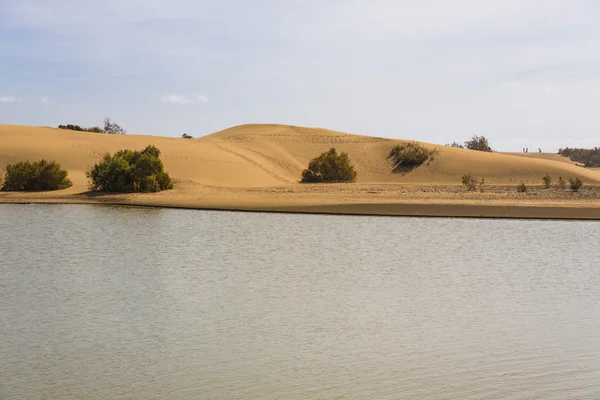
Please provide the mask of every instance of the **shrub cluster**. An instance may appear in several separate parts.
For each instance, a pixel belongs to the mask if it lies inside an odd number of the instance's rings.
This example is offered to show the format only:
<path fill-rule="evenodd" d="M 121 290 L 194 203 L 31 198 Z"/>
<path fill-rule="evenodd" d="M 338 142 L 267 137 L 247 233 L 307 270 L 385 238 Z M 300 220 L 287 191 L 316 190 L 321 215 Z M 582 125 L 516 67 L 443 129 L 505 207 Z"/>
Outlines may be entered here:
<path fill-rule="evenodd" d="M 104 127 L 102 128 L 96 126 L 94 127 L 87 128 L 72 124 L 62 125 L 57 126 L 60 129 L 64 129 L 77 131 L 98 133 L 115 134 L 125 134 L 126 130 L 116 123 L 112 122 L 108 117 L 104 121 Z"/>
<path fill-rule="evenodd" d="M 392 159 L 392 171 L 395 173 L 408 172 L 421 165 L 436 153 L 436 150 L 431 150 L 421 146 L 416 142 L 410 142 L 408 143 L 394 146 L 388 155 L 388 159 Z"/>
<path fill-rule="evenodd" d="M 525 183 L 523 182 L 521 182 L 521 184 L 517 186 L 517 191 L 521 193 L 527 192 L 527 188 L 528 189 Z"/>
<path fill-rule="evenodd" d="M 469 140 L 464 142 L 464 145 L 459 143 L 455 141 L 451 143 L 447 143 L 446 146 L 450 147 L 466 149 L 487 152 L 494 152 L 490 145 L 488 139 L 483 136 L 479 136 L 475 135 Z"/>
<path fill-rule="evenodd" d="M 595 168 L 600 167 L 600 148 L 596 147 L 592 149 L 575 148 L 571 148 L 559 149 L 558 154 L 568 157 L 573 161 L 583 163 L 586 167 L 591 168 Z"/>
<path fill-rule="evenodd" d="M 338 154 L 335 148 L 332 148 L 328 151 L 323 153 L 311 161 L 307 169 L 303 170 L 301 178 L 301 183 L 324 183 L 347 182 L 356 182 L 357 173 L 350 161 L 347 153 L 343 152 Z"/>
<path fill-rule="evenodd" d="M 34 162 L 25 161 L 6 166 L 4 182 L 1 188 L 2 191 L 34 191 L 55 190 L 64 189 L 73 185 L 68 176 L 67 171 L 61 168 L 60 164 L 42 159 Z"/>
<path fill-rule="evenodd" d="M 579 178 L 575 177 L 569 179 L 569 185 L 570 189 L 574 192 L 578 192 L 581 188 L 583 186 L 583 182 Z M 548 174 L 546 173 L 542 178 L 543 183 L 546 188 L 550 188 L 553 182 L 553 178 Z M 564 177 L 560 176 L 559 177 L 556 184 L 556 188 L 564 190 L 567 186 L 567 182 L 562 178 Z"/>
<path fill-rule="evenodd" d="M 104 133 L 102 129 L 98 127 L 85 128 L 78 125 L 68 124 L 66 125 L 59 125 L 58 128 L 61 129 L 71 130 L 78 131 L 89 132 L 100 133 Z"/>
<path fill-rule="evenodd" d="M 156 192 L 173 188 L 172 180 L 164 170 L 163 164 L 160 158 L 160 150 L 153 146 L 148 146 L 143 151 L 121 150 L 112 155 L 106 153 L 101 162 L 97 163 L 86 172 L 86 176 L 90 179 L 90 189 L 95 191 L 112 192 Z"/>

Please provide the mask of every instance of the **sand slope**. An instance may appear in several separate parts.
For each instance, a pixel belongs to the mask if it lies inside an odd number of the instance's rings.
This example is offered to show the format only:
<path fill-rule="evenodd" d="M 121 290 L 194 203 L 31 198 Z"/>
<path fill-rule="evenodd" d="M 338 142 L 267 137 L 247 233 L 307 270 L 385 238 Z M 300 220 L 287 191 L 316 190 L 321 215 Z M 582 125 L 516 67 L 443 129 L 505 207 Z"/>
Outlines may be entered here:
<path fill-rule="evenodd" d="M 84 171 L 108 151 L 112 152 L 122 148 L 140 149 L 151 143 L 161 149 L 166 168 L 175 179 L 216 186 L 261 187 L 295 184 L 311 158 L 332 147 L 348 152 L 358 172 L 358 183 L 423 183 L 460 184 L 462 174 L 469 174 L 493 184 L 506 184 L 524 182 L 538 184 L 545 173 L 566 178 L 577 176 L 587 183 L 600 183 L 600 174 L 573 165 L 557 158 L 549 159 L 497 153 L 485 153 L 423 143 L 424 147 L 437 148 L 438 153 L 432 162 L 404 175 L 393 174 L 387 156 L 392 146 L 403 141 L 342 133 L 328 130 L 277 125 L 246 125 L 235 127 L 200 138 L 191 140 L 175 138 L 135 135 L 107 135 L 46 128 L 2 125 L 0 129 L 0 167 L 21 160 L 35 160 L 43 157 L 57 160 L 68 170 L 75 185 L 81 187 L 86 185 Z"/>

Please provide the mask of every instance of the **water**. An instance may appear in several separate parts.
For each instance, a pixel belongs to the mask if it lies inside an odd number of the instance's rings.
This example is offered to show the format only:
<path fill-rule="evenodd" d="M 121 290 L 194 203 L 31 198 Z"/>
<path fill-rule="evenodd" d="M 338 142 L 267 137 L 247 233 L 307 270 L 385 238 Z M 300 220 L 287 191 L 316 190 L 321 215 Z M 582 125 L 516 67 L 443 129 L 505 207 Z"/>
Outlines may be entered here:
<path fill-rule="evenodd" d="M 81 206 L 0 205 L 0 399 L 559 399 L 600 399 L 600 223 L 582 222 L 381 218 L 258 214 Z"/>

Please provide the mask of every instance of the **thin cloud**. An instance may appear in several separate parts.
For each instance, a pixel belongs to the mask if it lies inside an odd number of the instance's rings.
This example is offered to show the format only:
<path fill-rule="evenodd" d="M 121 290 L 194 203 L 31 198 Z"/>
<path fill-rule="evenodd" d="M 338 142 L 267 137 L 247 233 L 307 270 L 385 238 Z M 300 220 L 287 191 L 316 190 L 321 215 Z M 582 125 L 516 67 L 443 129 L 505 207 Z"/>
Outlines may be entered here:
<path fill-rule="evenodd" d="M 49 102 L 49 98 L 47 97 L 42 97 L 40 100 L 40 102 L 44 104 L 48 104 Z"/>
<path fill-rule="evenodd" d="M 0 99 L 0 104 L 7 104 L 20 102 L 23 100 L 19 97 L 11 96 L 1 96 Z"/>
<path fill-rule="evenodd" d="M 208 98 L 201 94 L 184 95 L 178 94 L 169 94 L 161 98 L 161 102 L 165 103 L 176 104 L 202 104 L 208 102 Z"/>

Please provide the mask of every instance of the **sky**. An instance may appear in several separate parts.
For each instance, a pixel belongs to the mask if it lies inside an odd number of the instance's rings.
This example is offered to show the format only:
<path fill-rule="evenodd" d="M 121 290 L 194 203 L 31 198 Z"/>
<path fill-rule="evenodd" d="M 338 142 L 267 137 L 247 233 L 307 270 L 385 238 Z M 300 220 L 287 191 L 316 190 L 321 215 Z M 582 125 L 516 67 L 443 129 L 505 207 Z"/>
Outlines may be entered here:
<path fill-rule="evenodd" d="M 418 140 L 443 144 L 484 134 L 498 151 L 538 150 L 555 151 L 560 147 L 600 147 L 600 1 L 593 0 L 127 0 L 0 0 L 0 123 L 51 126 L 70 123 L 85 126 L 99 125 L 108 116 L 132 133 L 178 136 L 185 132 L 196 137 L 245 123 L 276 123 L 323 128 L 375 136 Z"/>

